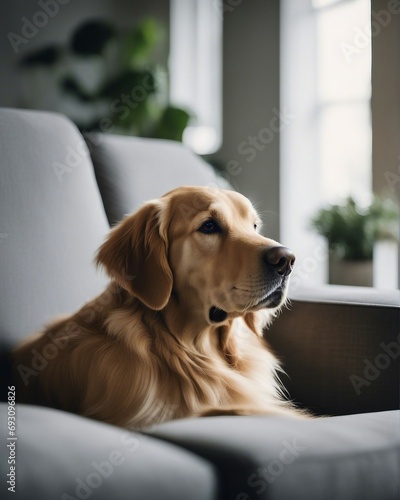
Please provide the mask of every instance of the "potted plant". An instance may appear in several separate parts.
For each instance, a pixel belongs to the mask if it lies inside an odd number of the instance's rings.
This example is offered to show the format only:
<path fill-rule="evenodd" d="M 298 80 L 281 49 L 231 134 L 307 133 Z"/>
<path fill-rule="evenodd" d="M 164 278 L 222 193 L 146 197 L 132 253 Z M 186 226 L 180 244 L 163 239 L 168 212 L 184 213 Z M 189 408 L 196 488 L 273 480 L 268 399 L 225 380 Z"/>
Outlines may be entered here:
<path fill-rule="evenodd" d="M 166 69 L 165 38 L 165 28 L 155 19 L 148 17 L 132 28 L 123 30 L 118 30 L 106 20 L 96 19 L 87 21 L 76 28 L 66 45 L 48 45 L 30 53 L 19 61 L 22 72 L 29 72 L 29 78 L 22 78 L 29 83 L 26 89 L 24 106 L 63 112 L 73 120 L 81 131 L 85 132 L 95 130 L 147 137 L 154 137 L 181 141 L 183 133 L 191 117 L 188 111 L 174 106 L 168 100 L 168 77 Z"/>
<path fill-rule="evenodd" d="M 328 208 L 320 209 L 311 222 L 312 228 L 327 239 L 330 253 L 329 260 L 329 283 L 336 284 L 367 286 L 373 286 L 373 266 L 372 261 L 374 249 L 374 243 L 378 240 L 397 240 L 398 228 L 398 210 L 394 202 L 388 199 L 382 199 L 375 197 L 370 205 L 363 208 L 357 205 L 353 198 L 349 197 L 343 205 L 332 205 Z"/>

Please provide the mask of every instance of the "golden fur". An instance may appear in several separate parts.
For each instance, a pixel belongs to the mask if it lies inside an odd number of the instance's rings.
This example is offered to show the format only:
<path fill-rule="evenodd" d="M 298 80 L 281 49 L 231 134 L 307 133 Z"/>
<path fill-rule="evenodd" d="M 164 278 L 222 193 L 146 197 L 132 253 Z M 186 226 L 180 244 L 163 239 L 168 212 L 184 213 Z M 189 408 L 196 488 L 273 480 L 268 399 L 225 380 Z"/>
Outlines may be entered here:
<path fill-rule="evenodd" d="M 128 428 L 137 428 L 177 418 L 221 414 L 279 414 L 297 416 L 304 415 L 283 398 L 277 377 L 279 364 L 263 339 L 263 328 L 275 315 L 285 300 L 287 279 L 282 279 L 280 304 L 271 303 L 269 309 L 258 305 L 276 283 L 276 279 L 266 273 L 261 256 L 264 250 L 279 244 L 258 234 L 255 228 L 259 223 L 257 214 L 249 201 L 238 193 L 210 188 L 182 187 L 167 193 L 164 197 L 147 203 L 116 226 L 98 252 L 96 260 L 112 278 L 106 290 L 71 316 L 56 320 L 42 331 L 17 346 L 14 355 L 21 401 L 48 405 Z M 207 234 L 199 230 L 205 222 L 212 220 L 221 231 Z M 218 321 L 212 320 L 210 310 L 214 307 L 226 312 Z"/>

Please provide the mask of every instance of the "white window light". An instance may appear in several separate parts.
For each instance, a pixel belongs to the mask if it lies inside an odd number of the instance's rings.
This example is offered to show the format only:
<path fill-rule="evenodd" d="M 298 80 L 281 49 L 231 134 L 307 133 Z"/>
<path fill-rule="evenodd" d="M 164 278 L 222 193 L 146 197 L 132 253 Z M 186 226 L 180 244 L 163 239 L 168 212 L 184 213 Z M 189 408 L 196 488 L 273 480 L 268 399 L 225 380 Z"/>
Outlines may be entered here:
<path fill-rule="evenodd" d="M 222 132 L 222 11 L 218 0 L 171 0 L 170 7 L 170 58 L 169 62 L 170 78 L 170 98 L 172 104 L 185 108 L 193 114 L 193 119 L 183 134 L 183 142 L 199 154 L 209 154 L 214 152 L 220 147 Z"/>
<path fill-rule="evenodd" d="M 281 159 L 281 178 L 286 180 L 281 183 L 281 240 L 296 251 L 297 263 L 291 285 L 316 285 L 327 281 L 327 255 L 326 242 L 310 231 L 310 220 L 317 210 L 328 203 L 338 203 L 351 194 L 359 204 L 369 201 L 371 193 L 371 118 L 370 114 L 371 78 L 371 52 L 370 41 L 352 57 L 350 62 L 343 49 L 343 44 L 354 45 L 355 26 L 364 29 L 370 21 L 370 4 L 368 0 L 339 0 L 334 2 L 327 0 L 281 0 L 281 106 L 290 110 L 297 118 L 280 133 Z"/>
<path fill-rule="evenodd" d="M 371 16 L 369 0 L 353 0 L 349 2 L 342 2 L 339 8 L 332 11 L 326 10 L 317 14 L 317 57 L 318 99 L 316 104 L 319 117 L 319 123 L 321 182 L 321 189 L 326 199 L 332 203 L 351 195 L 360 203 L 367 203 L 370 197 L 372 181 L 372 137 L 370 109 L 371 89 L 371 48 L 370 37 L 366 36 L 365 46 L 349 58 L 343 50 L 344 46 L 354 45 L 355 27 L 360 30 L 369 25 Z"/>
<path fill-rule="evenodd" d="M 313 8 L 318 9 L 329 7 L 333 6 L 333 5 L 349 0 L 312 0 L 312 4 Z"/>

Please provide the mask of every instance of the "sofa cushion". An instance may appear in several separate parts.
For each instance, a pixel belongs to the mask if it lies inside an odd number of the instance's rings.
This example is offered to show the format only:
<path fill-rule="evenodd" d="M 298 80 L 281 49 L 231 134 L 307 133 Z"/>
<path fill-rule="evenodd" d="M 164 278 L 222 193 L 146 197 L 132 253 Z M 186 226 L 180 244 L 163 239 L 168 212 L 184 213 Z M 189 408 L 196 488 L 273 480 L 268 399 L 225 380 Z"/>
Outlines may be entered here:
<path fill-rule="evenodd" d="M 122 219 L 124 215 L 135 210 L 144 202 L 161 196 L 170 190 L 183 185 L 206 185 L 226 188 L 230 188 L 229 184 L 221 177 L 217 175 L 211 166 L 180 143 L 172 141 L 94 133 L 90 133 L 85 135 L 91 153 L 97 179 L 109 221 L 111 226 Z"/>
<path fill-rule="evenodd" d="M 184 447 L 215 463 L 227 475 L 229 485 L 226 499 L 239 500 L 262 499 L 269 500 L 374 500 L 378 499 L 399 500 L 400 442 L 400 411 L 385 412 L 311 420 L 296 420 L 285 418 L 259 416 L 245 417 L 218 417 L 170 422 L 156 427 L 153 431 L 153 435 Z"/>
<path fill-rule="evenodd" d="M 37 329 L 55 315 L 71 312 L 102 289 L 107 280 L 95 268 L 92 261 L 94 253 L 109 228 L 93 171 L 92 165 L 86 144 L 76 127 L 66 118 L 58 114 L 42 112 L 2 109 L 0 115 L 1 166 L 0 171 L 0 331 L 3 343 L 12 343 Z"/>
<path fill-rule="evenodd" d="M 98 500 L 124 499 L 203 500 L 217 500 L 219 491 L 219 479 L 215 467 L 204 459 L 188 451 L 166 442 L 71 414 L 42 407 L 18 405 L 17 409 L 15 478 L 17 498 L 36 500 L 71 500 L 91 498 Z M 11 448 L 7 448 L 3 430 L 1 456 L 3 487 L 11 464 L 7 463 Z M 0 407 L 1 422 L 7 422 L 7 406 L 3 403 Z M 1 498 L 13 498 L 10 493 Z M 9 445 L 14 440 L 7 440 Z"/>

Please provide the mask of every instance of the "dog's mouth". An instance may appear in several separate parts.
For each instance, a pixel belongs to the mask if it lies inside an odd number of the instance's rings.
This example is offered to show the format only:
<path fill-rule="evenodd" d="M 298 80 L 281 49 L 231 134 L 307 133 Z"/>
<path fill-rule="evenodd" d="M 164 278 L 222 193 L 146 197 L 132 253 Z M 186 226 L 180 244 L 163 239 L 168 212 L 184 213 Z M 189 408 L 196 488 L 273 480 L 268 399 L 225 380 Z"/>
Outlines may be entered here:
<path fill-rule="evenodd" d="M 279 287 L 271 291 L 267 296 L 262 299 L 255 305 L 249 308 L 248 311 L 254 311 L 265 308 L 275 308 L 281 305 L 284 294 L 284 290 L 281 285 Z M 227 317 L 229 313 L 216 306 L 212 306 L 209 311 L 209 317 L 210 321 L 217 323 L 224 321 Z"/>
<path fill-rule="evenodd" d="M 252 308 L 251 307 L 252 310 L 262 308 L 273 308 L 277 307 L 281 304 L 284 293 L 284 290 L 280 287 L 277 288 L 270 293 Z"/>

